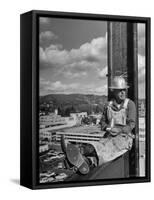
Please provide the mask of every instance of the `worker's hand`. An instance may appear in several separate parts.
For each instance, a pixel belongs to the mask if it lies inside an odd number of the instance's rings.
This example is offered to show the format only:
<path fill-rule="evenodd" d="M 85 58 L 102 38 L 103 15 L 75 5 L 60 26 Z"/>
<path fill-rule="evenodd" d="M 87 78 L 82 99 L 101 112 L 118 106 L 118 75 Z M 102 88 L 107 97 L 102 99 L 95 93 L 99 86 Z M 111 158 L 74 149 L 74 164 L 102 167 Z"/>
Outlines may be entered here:
<path fill-rule="evenodd" d="M 105 130 L 108 132 L 112 131 L 111 130 L 111 127 L 109 126 L 107 126 Z"/>
<path fill-rule="evenodd" d="M 111 128 L 111 132 L 110 130 L 111 135 L 119 135 L 117 134 L 121 133 L 121 128 L 117 127 L 115 127 Z"/>

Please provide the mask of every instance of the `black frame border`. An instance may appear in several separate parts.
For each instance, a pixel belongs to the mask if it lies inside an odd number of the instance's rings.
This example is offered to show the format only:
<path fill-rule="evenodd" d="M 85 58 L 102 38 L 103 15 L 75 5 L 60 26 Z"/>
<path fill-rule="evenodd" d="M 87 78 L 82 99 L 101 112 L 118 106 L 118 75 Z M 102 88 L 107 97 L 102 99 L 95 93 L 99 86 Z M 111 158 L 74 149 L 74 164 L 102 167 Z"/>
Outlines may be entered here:
<path fill-rule="evenodd" d="M 20 100 L 21 104 L 20 106 L 21 110 L 20 115 L 21 132 L 20 141 L 20 184 L 29 188 L 34 189 L 61 188 L 71 187 L 88 186 L 120 184 L 132 183 L 151 182 L 151 114 L 151 65 L 150 67 L 151 59 L 151 18 L 147 17 L 125 16 L 112 15 L 92 14 L 78 13 L 66 12 L 44 11 L 34 10 L 20 15 L 20 21 L 20 57 L 21 59 L 20 64 L 21 68 L 20 75 Z M 146 23 L 146 52 L 145 56 L 146 60 L 146 177 L 133 177 L 121 179 L 95 180 L 76 182 L 51 183 L 47 183 L 39 184 L 39 162 L 38 151 L 39 147 L 38 143 L 39 133 L 39 120 L 38 116 L 39 110 L 39 17 L 49 17 L 71 19 L 106 21 L 135 22 L 134 23 Z"/>

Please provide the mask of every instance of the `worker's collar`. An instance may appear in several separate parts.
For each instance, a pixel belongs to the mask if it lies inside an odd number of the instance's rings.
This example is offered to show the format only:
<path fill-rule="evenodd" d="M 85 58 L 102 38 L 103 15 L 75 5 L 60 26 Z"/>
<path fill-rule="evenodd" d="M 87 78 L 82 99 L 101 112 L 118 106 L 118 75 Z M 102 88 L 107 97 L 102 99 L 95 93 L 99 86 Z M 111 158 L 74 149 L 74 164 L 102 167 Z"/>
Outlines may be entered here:
<path fill-rule="evenodd" d="M 111 101 L 113 102 L 112 105 L 112 109 L 116 110 L 117 111 L 122 109 L 124 104 L 125 100 L 120 103 L 120 104 L 114 99 Z"/>

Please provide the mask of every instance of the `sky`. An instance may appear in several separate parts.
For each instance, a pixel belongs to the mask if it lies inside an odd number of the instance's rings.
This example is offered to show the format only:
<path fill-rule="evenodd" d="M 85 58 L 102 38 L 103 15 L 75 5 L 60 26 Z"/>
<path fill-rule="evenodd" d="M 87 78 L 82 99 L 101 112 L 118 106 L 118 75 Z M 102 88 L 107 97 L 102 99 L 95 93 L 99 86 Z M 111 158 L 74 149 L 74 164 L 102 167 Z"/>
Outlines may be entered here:
<path fill-rule="evenodd" d="M 139 98 L 145 98 L 145 67 L 146 69 L 145 62 L 145 24 L 140 24 L 142 23 L 138 24 L 138 94 Z"/>
<path fill-rule="evenodd" d="M 40 95 L 44 95 L 54 93 L 62 93 L 66 94 L 75 93 L 90 94 L 103 95 L 107 95 L 107 76 L 106 78 L 107 70 L 107 23 L 104 21 L 84 20 L 74 19 L 64 19 L 41 17 L 40 20 L 39 46 L 40 60 Z M 144 24 L 138 24 L 138 45 L 139 81 L 139 95 L 141 98 L 144 97 L 144 87 L 145 63 L 145 29 Z"/>

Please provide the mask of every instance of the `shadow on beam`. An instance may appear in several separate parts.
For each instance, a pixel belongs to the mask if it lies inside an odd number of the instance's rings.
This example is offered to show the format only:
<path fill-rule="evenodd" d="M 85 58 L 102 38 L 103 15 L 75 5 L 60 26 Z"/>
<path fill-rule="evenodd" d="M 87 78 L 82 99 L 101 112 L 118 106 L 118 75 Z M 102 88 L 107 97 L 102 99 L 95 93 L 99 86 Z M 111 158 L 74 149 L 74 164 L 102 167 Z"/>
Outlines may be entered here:
<path fill-rule="evenodd" d="M 129 176 L 129 165 L 126 165 L 127 162 L 128 164 L 129 156 L 129 152 L 126 153 L 113 161 L 110 162 L 102 165 L 98 167 L 94 168 L 86 175 L 74 174 L 73 176 L 66 180 L 67 181 L 85 181 L 87 180 L 110 179 L 128 178 Z"/>

